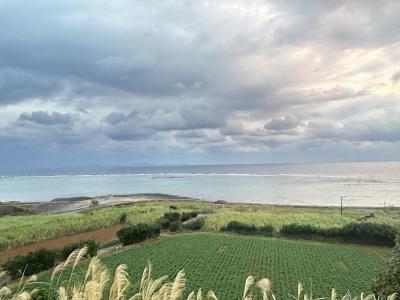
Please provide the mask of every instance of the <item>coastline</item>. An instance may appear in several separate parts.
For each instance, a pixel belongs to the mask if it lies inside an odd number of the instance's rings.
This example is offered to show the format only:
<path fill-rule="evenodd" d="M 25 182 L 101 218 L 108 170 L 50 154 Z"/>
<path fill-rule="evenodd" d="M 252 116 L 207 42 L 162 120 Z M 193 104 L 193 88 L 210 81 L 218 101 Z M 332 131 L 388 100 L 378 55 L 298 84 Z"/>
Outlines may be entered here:
<path fill-rule="evenodd" d="M 141 202 L 164 201 L 174 200 L 187 201 L 193 201 L 224 206 L 238 206 L 243 205 L 281 208 L 306 209 L 340 209 L 340 205 L 333 205 L 329 206 L 323 205 L 278 204 L 259 203 L 249 202 L 236 202 L 221 200 L 213 201 L 213 200 L 158 193 L 139 193 L 137 194 L 101 195 L 91 197 L 89 196 L 65 197 L 52 199 L 51 201 L 41 202 L 27 202 L 19 201 L 1 202 L 0 205 L 9 205 L 32 206 L 36 208 L 39 213 L 67 213 L 78 212 L 92 208 L 103 208 L 107 207 L 128 205 Z M 351 209 L 374 210 L 398 210 L 400 207 L 394 206 L 387 207 L 381 206 L 362 206 L 344 205 L 343 208 Z"/>

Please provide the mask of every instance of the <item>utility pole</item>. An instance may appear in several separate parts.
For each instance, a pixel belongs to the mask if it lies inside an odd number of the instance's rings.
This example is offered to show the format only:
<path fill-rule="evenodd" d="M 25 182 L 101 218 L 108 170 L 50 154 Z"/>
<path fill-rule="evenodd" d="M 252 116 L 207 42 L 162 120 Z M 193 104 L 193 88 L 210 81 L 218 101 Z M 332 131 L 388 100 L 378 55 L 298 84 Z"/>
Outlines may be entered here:
<path fill-rule="evenodd" d="M 341 215 L 343 215 L 343 196 L 341 196 Z"/>

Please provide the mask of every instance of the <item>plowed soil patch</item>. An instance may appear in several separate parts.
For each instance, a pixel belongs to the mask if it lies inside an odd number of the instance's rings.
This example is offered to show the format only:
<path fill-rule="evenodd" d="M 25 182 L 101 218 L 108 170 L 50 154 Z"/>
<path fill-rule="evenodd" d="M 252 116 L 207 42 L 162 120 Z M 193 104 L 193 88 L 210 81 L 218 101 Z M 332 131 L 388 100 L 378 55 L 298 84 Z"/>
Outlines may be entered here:
<path fill-rule="evenodd" d="M 57 249 L 61 248 L 68 244 L 82 240 L 89 239 L 94 239 L 96 242 L 101 243 L 108 242 L 112 240 L 116 239 L 116 233 L 122 226 L 118 224 L 111 227 L 99 229 L 97 230 L 59 238 L 50 240 L 46 240 L 33 243 L 22 246 L 11 248 L 4 251 L 0 252 L 0 263 L 3 263 L 7 258 L 12 257 L 19 255 L 25 255 L 32 251 L 40 248 Z"/>

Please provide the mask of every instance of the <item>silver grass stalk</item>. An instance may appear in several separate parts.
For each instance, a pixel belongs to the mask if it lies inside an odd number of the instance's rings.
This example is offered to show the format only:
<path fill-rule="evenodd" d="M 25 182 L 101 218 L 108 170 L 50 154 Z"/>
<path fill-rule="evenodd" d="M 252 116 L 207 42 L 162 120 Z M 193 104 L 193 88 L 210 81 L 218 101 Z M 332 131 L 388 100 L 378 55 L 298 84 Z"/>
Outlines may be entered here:
<path fill-rule="evenodd" d="M 249 290 L 254 284 L 254 278 L 253 276 L 249 276 L 246 278 L 245 285 L 242 299 L 245 300 L 247 299 L 251 299 L 250 295 L 249 297 L 248 294 Z"/>
<path fill-rule="evenodd" d="M 60 287 L 58 291 L 57 299 L 60 300 L 68 300 L 68 295 L 66 289 L 64 287 Z"/>
<path fill-rule="evenodd" d="M 109 296 L 109 300 L 124 300 L 126 291 L 130 285 L 127 270 L 127 266 L 123 264 L 124 265 L 119 265 L 116 270 L 113 283 L 111 287 Z"/>
<path fill-rule="evenodd" d="M 11 288 L 10 290 L 8 287 L 4 287 L 0 289 L 0 300 L 5 299 L 12 294 Z"/>
<path fill-rule="evenodd" d="M 331 291 L 331 300 L 336 300 L 337 298 L 337 294 L 336 289 L 333 288 Z"/>
<path fill-rule="evenodd" d="M 172 285 L 170 300 L 177 300 L 181 295 L 184 289 L 186 284 L 185 274 L 186 273 L 182 270 L 178 272 Z"/>
<path fill-rule="evenodd" d="M 67 291 L 71 282 L 72 277 L 74 273 L 74 271 L 76 267 L 85 256 L 87 254 L 88 248 L 89 247 L 85 246 L 84 247 L 80 249 L 76 249 L 78 250 L 74 256 L 73 255 L 74 260 L 72 262 L 72 260 L 68 263 L 72 263 L 72 268 L 70 276 L 68 282 L 67 289 Z M 68 259 L 67 260 L 68 262 Z"/>
<path fill-rule="evenodd" d="M 297 299 L 298 300 L 300 300 L 301 295 L 304 289 L 303 285 L 300 281 L 298 284 Z"/>
<path fill-rule="evenodd" d="M 195 292 L 193 291 L 188 295 L 187 300 L 195 300 Z"/>
<path fill-rule="evenodd" d="M 263 297 L 263 300 L 268 300 L 268 296 L 271 292 L 271 283 L 269 279 L 265 278 L 263 278 L 256 283 L 256 287 L 260 289 L 262 293 Z"/>
<path fill-rule="evenodd" d="M 202 289 L 200 288 L 197 293 L 196 300 L 203 300 L 202 291 Z"/>
<path fill-rule="evenodd" d="M 218 300 L 214 292 L 212 291 L 208 291 L 207 296 L 208 299 L 214 300 Z"/>

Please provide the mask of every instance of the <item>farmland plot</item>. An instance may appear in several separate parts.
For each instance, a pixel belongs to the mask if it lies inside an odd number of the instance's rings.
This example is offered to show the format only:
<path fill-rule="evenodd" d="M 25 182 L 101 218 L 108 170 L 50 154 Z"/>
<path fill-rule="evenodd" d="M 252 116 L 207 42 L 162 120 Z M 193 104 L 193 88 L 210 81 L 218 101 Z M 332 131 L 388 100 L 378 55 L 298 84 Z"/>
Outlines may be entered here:
<path fill-rule="evenodd" d="M 288 293 L 296 294 L 297 284 L 300 280 L 308 290 L 312 286 L 314 296 L 322 296 L 329 297 L 331 288 L 335 287 L 341 295 L 349 291 L 354 295 L 369 291 L 370 284 L 378 270 L 383 267 L 383 259 L 374 251 L 369 248 L 345 245 L 315 243 L 268 238 L 229 235 L 213 233 L 201 233 L 197 234 L 182 234 L 168 237 L 157 242 L 105 257 L 101 260 L 113 271 L 121 263 L 127 264 L 131 278 L 131 282 L 139 282 L 141 274 L 146 262 L 150 259 L 154 266 L 154 276 L 158 277 L 167 274 L 172 278 L 179 270 L 184 269 L 187 275 L 187 292 L 201 287 L 205 290 L 212 290 L 216 292 L 219 299 L 240 299 L 245 278 L 251 274 L 259 279 L 265 277 L 271 279 L 275 293 L 280 297 L 288 298 Z"/>

